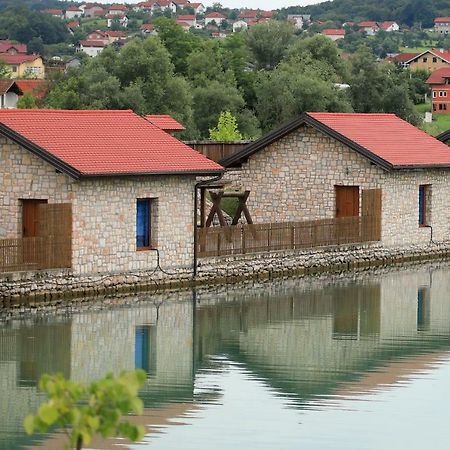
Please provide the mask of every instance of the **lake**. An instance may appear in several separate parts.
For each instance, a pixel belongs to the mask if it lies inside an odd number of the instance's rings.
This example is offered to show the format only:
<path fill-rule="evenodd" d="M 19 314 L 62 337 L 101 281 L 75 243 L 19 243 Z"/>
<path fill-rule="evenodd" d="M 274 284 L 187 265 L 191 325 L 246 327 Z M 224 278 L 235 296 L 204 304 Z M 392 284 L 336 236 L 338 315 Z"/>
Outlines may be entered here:
<path fill-rule="evenodd" d="M 141 367 L 147 374 L 147 381 L 140 394 L 145 404 L 144 415 L 131 420 L 146 426 L 148 431 L 144 443 L 129 444 L 122 440 L 96 441 L 88 448 L 179 449 L 321 449 L 449 449 L 450 436 L 450 267 L 445 263 L 404 268 L 309 278 L 287 279 L 157 295 L 140 295 L 92 301 L 48 311 L 44 309 L 19 317 L 0 320 L 0 450 L 11 450 L 24 448 L 61 449 L 66 441 L 62 432 L 29 438 L 23 431 L 22 422 L 25 415 L 36 410 L 43 398 L 36 388 L 42 373 L 60 372 L 75 381 L 88 382 L 109 373 Z"/>

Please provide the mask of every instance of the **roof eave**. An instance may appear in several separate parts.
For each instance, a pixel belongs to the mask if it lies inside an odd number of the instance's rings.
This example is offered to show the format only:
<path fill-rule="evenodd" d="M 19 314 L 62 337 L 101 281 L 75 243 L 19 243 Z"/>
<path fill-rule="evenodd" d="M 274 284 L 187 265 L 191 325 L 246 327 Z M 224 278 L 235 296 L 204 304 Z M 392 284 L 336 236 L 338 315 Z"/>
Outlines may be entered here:
<path fill-rule="evenodd" d="M 399 165 L 395 165 L 393 166 L 393 170 L 409 170 L 430 169 L 450 169 L 450 163 L 447 163 L 443 164 L 421 164 Z"/>
<path fill-rule="evenodd" d="M 36 144 L 2 123 L 0 123 L 0 134 L 8 138 L 14 142 L 28 150 L 32 153 L 48 163 L 56 169 L 74 179 L 80 179 L 81 174 L 78 170 L 63 161 Z"/>
<path fill-rule="evenodd" d="M 224 173 L 225 169 L 210 169 L 200 170 L 196 170 L 164 171 L 154 171 L 132 172 L 117 172 L 101 173 L 103 172 L 95 173 L 81 173 L 80 178 L 84 179 L 102 177 L 102 178 L 109 177 L 120 177 L 143 176 L 204 176 L 215 175 L 219 174 Z"/>
<path fill-rule="evenodd" d="M 446 142 L 450 139 L 450 129 L 446 131 L 445 131 L 437 136 L 436 135 L 436 139 L 440 140 L 440 141 L 445 143 Z"/>

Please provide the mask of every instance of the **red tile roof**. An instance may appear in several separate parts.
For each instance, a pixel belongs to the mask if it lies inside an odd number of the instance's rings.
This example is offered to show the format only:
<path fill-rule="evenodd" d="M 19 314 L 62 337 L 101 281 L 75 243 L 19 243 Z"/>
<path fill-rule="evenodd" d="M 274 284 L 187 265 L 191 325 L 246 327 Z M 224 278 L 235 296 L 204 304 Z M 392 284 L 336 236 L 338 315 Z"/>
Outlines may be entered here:
<path fill-rule="evenodd" d="M 450 67 L 444 67 L 434 71 L 426 81 L 427 84 L 444 84 L 446 79 L 450 78 Z"/>
<path fill-rule="evenodd" d="M 380 26 L 381 29 L 386 30 L 396 23 L 397 22 L 391 21 L 385 21 L 381 23 Z"/>
<path fill-rule="evenodd" d="M 371 27 L 377 28 L 378 27 L 378 23 L 375 21 L 365 21 L 358 23 L 358 26 L 362 28 L 366 28 Z"/>
<path fill-rule="evenodd" d="M 81 40 L 80 43 L 83 47 L 90 47 L 103 48 L 107 46 L 107 45 L 108 44 L 101 40 Z"/>
<path fill-rule="evenodd" d="M 44 98 L 50 86 L 50 82 L 47 80 L 16 80 L 17 86 L 21 89 L 24 94 L 28 93 L 34 96 L 35 98 L 40 99 Z"/>
<path fill-rule="evenodd" d="M 346 32 L 344 29 L 323 29 L 321 33 L 328 36 L 345 36 Z"/>
<path fill-rule="evenodd" d="M 41 58 L 40 55 L 35 55 L 17 54 L 13 55 L 7 54 L 0 54 L 0 60 L 4 62 L 6 64 L 21 64 L 25 62 L 28 62 L 33 61 L 39 58 Z"/>
<path fill-rule="evenodd" d="M 76 6 L 71 6 L 67 8 L 67 11 L 80 12 L 82 12 L 80 8 Z"/>
<path fill-rule="evenodd" d="M 7 40 L 0 40 L 0 53 L 6 53 L 12 48 L 13 48 L 19 53 L 27 54 L 27 46 L 26 44 L 22 44 L 12 43 L 11 41 Z"/>
<path fill-rule="evenodd" d="M 144 117 L 154 125 L 163 130 L 172 131 L 181 131 L 185 130 L 185 127 L 174 119 L 174 118 L 169 115 L 147 115 Z"/>
<path fill-rule="evenodd" d="M 439 18 L 435 18 L 434 21 L 436 23 L 450 23 L 450 17 L 437 17 Z"/>
<path fill-rule="evenodd" d="M 196 18 L 196 16 L 194 15 L 177 15 L 177 20 L 184 21 L 194 21 Z"/>
<path fill-rule="evenodd" d="M 108 175 L 178 174 L 189 173 L 196 174 L 221 172 L 223 168 L 136 114 L 129 110 L 36 110 L 0 110 L 0 132 L 7 134 L 13 139 L 27 139 L 22 145 L 34 150 L 43 158 L 75 177 L 83 176 Z"/>
<path fill-rule="evenodd" d="M 411 60 L 419 56 L 419 53 L 402 53 L 395 56 L 393 56 L 386 58 L 389 61 L 402 62 L 406 62 Z"/>
<path fill-rule="evenodd" d="M 112 5 L 109 9 L 111 12 L 111 10 L 118 11 L 128 11 L 128 7 L 126 5 L 122 4 L 114 4 L 116 5 Z"/>
<path fill-rule="evenodd" d="M 438 140 L 403 120 L 392 114 L 334 113 L 307 113 L 307 115 L 325 125 L 354 143 L 362 147 L 372 154 L 396 168 L 407 166 L 432 166 L 437 165 L 450 166 L 450 148 Z"/>
<path fill-rule="evenodd" d="M 219 18 L 226 19 L 226 16 L 222 14 L 219 12 L 212 12 L 205 15 L 205 18 Z"/>
<path fill-rule="evenodd" d="M 140 29 L 144 31 L 150 31 L 154 29 L 154 25 L 150 23 L 145 23 L 141 25 Z"/>
<path fill-rule="evenodd" d="M 18 95 L 22 95 L 23 93 L 22 91 L 14 80 L 0 80 L 0 95 L 2 95 L 10 91 L 12 91 L 18 94 Z"/>
<path fill-rule="evenodd" d="M 45 13 L 53 15 L 61 15 L 63 14 L 63 10 L 61 9 L 48 9 L 43 11 Z"/>

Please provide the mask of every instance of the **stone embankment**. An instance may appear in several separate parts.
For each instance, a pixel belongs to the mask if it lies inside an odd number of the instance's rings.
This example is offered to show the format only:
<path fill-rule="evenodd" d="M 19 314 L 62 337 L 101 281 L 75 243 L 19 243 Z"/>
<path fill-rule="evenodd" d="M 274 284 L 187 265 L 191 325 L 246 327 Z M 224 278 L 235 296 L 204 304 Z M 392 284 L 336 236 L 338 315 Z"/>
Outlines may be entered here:
<path fill-rule="evenodd" d="M 285 251 L 214 258 L 199 258 L 197 278 L 193 279 L 192 268 L 176 270 L 160 268 L 125 274 L 100 274 L 81 276 L 75 276 L 68 270 L 55 270 L 49 271 L 6 273 L 0 274 L 0 306 L 5 307 L 38 301 L 51 302 L 88 296 L 105 295 L 118 293 L 169 290 L 201 285 L 228 284 L 248 279 L 263 280 L 279 277 L 325 273 L 333 273 L 406 263 L 450 258 L 450 242 L 433 243 L 423 246 L 413 246 L 394 248 L 386 248 L 376 244 L 352 245 L 341 247 L 309 249 L 302 251 Z"/>

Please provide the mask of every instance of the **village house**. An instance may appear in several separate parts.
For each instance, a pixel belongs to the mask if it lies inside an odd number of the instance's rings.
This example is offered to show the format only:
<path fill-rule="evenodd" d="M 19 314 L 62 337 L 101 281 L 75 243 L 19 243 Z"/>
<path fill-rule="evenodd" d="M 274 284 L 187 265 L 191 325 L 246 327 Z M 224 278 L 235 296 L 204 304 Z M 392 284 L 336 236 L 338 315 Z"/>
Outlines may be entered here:
<path fill-rule="evenodd" d="M 24 94 L 23 92 L 14 80 L 0 80 L 0 109 L 16 108 L 19 97 Z"/>
<path fill-rule="evenodd" d="M 77 21 L 74 21 L 67 23 L 67 27 L 70 33 L 73 34 L 74 34 L 75 30 L 80 27 L 80 23 Z"/>
<path fill-rule="evenodd" d="M 365 21 L 358 23 L 358 25 L 359 31 L 364 32 L 369 36 L 373 36 L 378 32 L 380 28 L 378 23 L 375 21 Z"/>
<path fill-rule="evenodd" d="M 409 66 L 409 62 L 413 60 L 419 54 L 417 53 L 398 53 L 400 54 L 393 55 L 386 57 L 386 61 L 391 62 L 393 62 L 397 64 L 401 67 L 403 68 L 407 68 Z"/>
<path fill-rule="evenodd" d="M 405 67 L 409 67 L 411 70 L 416 69 L 423 69 L 432 72 L 440 68 L 450 66 L 450 51 L 441 49 L 436 49 L 432 48 L 434 49 L 427 50 L 412 57 L 408 60 L 404 62 Z"/>
<path fill-rule="evenodd" d="M 223 23 L 222 22 L 226 20 L 226 16 L 218 12 L 212 12 L 205 15 L 205 25 L 213 24 L 213 23 L 219 26 Z"/>
<path fill-rule="evenodd" d="M 93 57 L 97 56 L 108 44 L 104 39 L 100 40 L 81 40 L 78 45 L 76 51 L 79 52 L 83 52 L 87 54 L 88 56 Z"/>
<path fill-rule="evenodd" d="M 446 145 L 392 114 L 324 113 L 305 113 L 300 117 L 273 131 L 220 162 L 228 171 L 226 177 L 232 182 L 232 186 L 249 192 L 248 207 L 254 223 L 265 223 L 338 219 L 373 215 L 380 218 L 379 239 L 384 246 L 396 246 L 446 241 L 450 234 L 450 151 Z M 360 225 L 356 224 L 357 233 Z"/>
<path fill-rule="evenodd" d="M 400 28 L 398 24 L 394 21 L 384 21 L 385 22 L 381 22 L 379 25 L 380 30 L 382 30 L 386 32 L 396 32 L 400 30 Z"/>
<path fill-rule="evenodd" d="M 50 81 L 46 80 L 19 79 L 14 81 L 25 96 L 25 94 L 29 94 L 36 99 L 38 105 L 42 103 L 50 87 Z"/>
<path fill-rule="evenodd" d="M 189 23 L 180 20 L 176 20 L 176 24 L 183 28 L 184 31 L 187 32 L 190 30 L 191 26 Z"/>
<path fill-rule="evenodd" d="M 334 41 L 345 38 L 346 31 L 343 29 L 325 29 L 323 30 L 322 30 L 321 34 L 329 38 Z"/>
<path fill-rule="evenodd" d="M 247 30 L 248 26 L 247 22 L 246 22 L 242 20 L 235 21 L 232 25 L 233 32 L 236 32 L 243 31 Z"/>
<path fill-rule="evenodd" d="M 439 17 L 434 19 L 434 28 L 435 32 L 442 34 L 448 34 L 450 30 L 450 17 Z"/>
<path fill-rule="evenodd" d="M 126 5 L 122 4 L 115 4 L 108 8 L 108 15 L 114 15 L 121 16 L 125 15 L 128 10 L 128 8 Z"/>
<path fill-rule="evenodd" d="M 155 31 L 154 28 L 153 24 L 149 23 L 145 23 L 141 25 L 140 29 L 141 33 L 147 36 L 157 35 L 156 29 Z"/>
<path fill-rule="evenodd" d="M 60 19 L 64 19 L 64 11 L 61 9 L 48 9 L 42 12 L 46 13 L 52 15 L 52 16 Z"/>
<path fill-rule="evenodd" d="M 204 14 L 206 10 L 205 6 L 201 3 L 190 3 L 189 2 L 188 7 L 193 9 L 195 14 L 198 15 Z"/>
<path fill-rule="evenodd" d="M 11 42 L 10 40 L 0 40 L 0 54 L 7 54 L 12 55 L 23 54 L 27 54 L 27 45 L 25 44 Z"/>
<path fill-rule="evenodd" d="M 45 67 L 41 56 L 34 54 L 30 55 L 19 53 L 21 54 L 14 54 L 2 53 L 0 55 L 0 59 L 7 67 L 10 73 L 10 77 L 14 79 L 19 78 L 26 78 L 45 79 Z"/>
<path fill-rule="evenodd" d="M 65 14 L 65 19 L 68 20 L 81 17 L 83 16 L 83 12 L 79 7 L 75 6 L 70 6 L 66 9 Z"/>
<path fill-rule="evenodd" d="M 215 176 L 223 172 L 223 168 L 129 110 L 78 111 L 48 110 L 0 110 L 0 189 L 2 196 L 0 207 L 0 238 L 13 244 L 2 264 L 10 264 L 12 270 L 31 270 L 62 267 L 70 268 L 74 275 L 101 273 L 123 273 L 142 270 L 151 271 L 160 263 L 162 267 L 192 269 L 194 233 L 194 192 L 198 176 Z"/>
<path fill-rule="evenodd" d="M 109 14 L 104 17 L 107 19 L 107 27 L 111 29 L 113 22 L 117 21 L 120 26 L 124 28 L 127 28 L 129 20 L 127 16 L 125 15 L 111 15 Z"/>
<path fill-rule="evenodd" d="M 431 90 L 432 108 L 433 113 L 438 114 L 450 114 L 450 66 L 448 67 L 443 67 L 433 72 L 427 80 L 426 83 L 430 86 Z"/>
<path fill-rule="evenodd" d="M 161 12 L 168 10 L 175 14 L 177 8 L 175 3 L 170 0 L 159 0 L 155 3 L 154 10 L 163 11 Z"/>
<path fill-rule="evenodd" d="M 248 23 L 249 22 L 256 21 L 258 17 L 258 11 L 256 10 L 241 10 L 240 14 L 239 12 L 238 20 L 242 20 Z"/>
<path fill-rule="evenodd" d="M 177 15 L 176 19 L 177 19 L 178 22 L 183 22 L 189 25 L 189 27 L 195 27 L 197 23 L 196 20 L 196 16 L 194 15 Z"/>
<path fill-rule="evenodd" d="M 84 12 L 84 17 L 95 17 L 99 15 L 104 13 L 103 7 L 98 4 L 94 3 L 86 3 L 83 10 Z"/>

